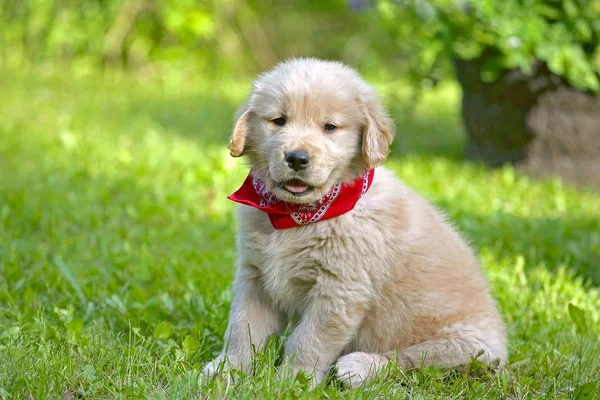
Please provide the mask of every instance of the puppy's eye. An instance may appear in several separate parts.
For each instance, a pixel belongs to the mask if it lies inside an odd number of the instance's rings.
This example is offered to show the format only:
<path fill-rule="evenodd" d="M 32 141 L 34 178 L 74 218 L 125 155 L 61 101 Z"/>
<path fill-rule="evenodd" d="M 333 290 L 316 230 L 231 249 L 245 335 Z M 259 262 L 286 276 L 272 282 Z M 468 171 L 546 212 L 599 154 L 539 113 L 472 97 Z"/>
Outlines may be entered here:
<path fill-rule="evenodd" d="M 324 130 L 328 132 L 331 132 L 338 128 L 336 127 L 338 126 L 331 124 L 325 124 L 324 126 Z"/>
<path fill-rule="evenodd" d="M 273 119 L 272 122 L 279 126 L 281 126 L 285 125 L 286 120 L 285 117 L 280 117 Z"/>

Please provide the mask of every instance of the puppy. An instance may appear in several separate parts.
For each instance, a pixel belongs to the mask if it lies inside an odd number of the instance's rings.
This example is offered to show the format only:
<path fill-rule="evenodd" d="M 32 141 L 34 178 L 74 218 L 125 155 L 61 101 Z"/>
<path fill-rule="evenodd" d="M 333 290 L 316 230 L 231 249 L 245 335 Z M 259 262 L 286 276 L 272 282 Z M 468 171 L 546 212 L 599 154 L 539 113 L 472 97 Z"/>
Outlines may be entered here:
<path fill-rule="evenodd" d="M 247 103 L 240 110 L 229 145 L 232 157 L 246 156 L 252 170 L 241 189 L 229 198 L 239 203 L 238 268 L 233 287 L 234 295 L 222 353 L 203 369 L 208 376 L 232 367 L 250 371 L 252 351 L 261 349 L 269 335 L 279 333 L 293 317 L 300 321 L 285 342 L 285 367 L 289 373 L 308 371 L 317 385 L 334 365 L 339 379 L 354 387 L 367 383 L 390 361 L 405 369 L 427 365 L 454 367 L 469 364 L 474 357 L 490 365 L 503 365 L 507 357 L 506 329 L 473 253 L 440 212 L 382 167 L 394 135 L 394 126 L 373 90 L 354 70 L 340 63 L 309 59 L 296 59 L 283 63 L 256 80 Z"/>

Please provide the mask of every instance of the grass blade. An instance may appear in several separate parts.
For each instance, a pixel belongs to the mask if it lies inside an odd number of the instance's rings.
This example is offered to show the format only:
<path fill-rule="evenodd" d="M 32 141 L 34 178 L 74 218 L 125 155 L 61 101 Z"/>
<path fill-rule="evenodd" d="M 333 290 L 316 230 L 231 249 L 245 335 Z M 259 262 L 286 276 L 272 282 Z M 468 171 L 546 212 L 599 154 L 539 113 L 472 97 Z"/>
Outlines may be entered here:
<path fill-rule="evenodd" d="M 54 257 L 54 262 L 62 276 L 68 281 L 75 291 L 80 300 L 81 304 L 85 305 L 87 302 L 86 298 L 80 286 L 74 277 L 72 273 L 68 267 L 61 258 L 57 256 L 58 257 Z"/>

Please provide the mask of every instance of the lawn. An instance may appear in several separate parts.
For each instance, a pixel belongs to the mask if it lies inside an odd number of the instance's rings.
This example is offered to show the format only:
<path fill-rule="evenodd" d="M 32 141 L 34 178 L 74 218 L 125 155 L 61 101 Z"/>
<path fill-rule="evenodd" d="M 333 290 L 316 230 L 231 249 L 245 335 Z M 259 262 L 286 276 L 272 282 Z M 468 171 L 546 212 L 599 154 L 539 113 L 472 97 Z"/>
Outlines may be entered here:
<path fill-rule="evenodd" d="M 278 381 L 275 368 L 279 345 L 275 339 L 258 359 L 255 376 L 240 377 L 231 387 L 219 379 L 205 380 L 198 370 L 220 350 L 232 294 L 230 288 L 235 263 L 234 232 L 234 204 L 224 198 L 241 184 L 247 170 L 242 163 L 229 157 L 226 145 L 233 113 L 248 89 L 248 81 L 212 80 L 173 74 L 153 78 L 101 75 L 74 77 L 65 73 L 48 75 L 3 71 L 0 78 L 0 398 L 237 398 L 580 398 L 596 398 L 600 392 L 600 194 L 574 189 L 558 181 L 534 182 L 509 168 L 493 171 L 461 160 L 462 137 L 458 113 L 458 91 L 452 84 L 426 93 L 413 110 L 406 95 L 394 96 L 401 83 L 380 84 L 398 125 L 398 138 L 388 165 L 407 183 L 445 210 L 477 251 L 510 331 L 510 364 L 499 375 L 483 371 L 468 375 L 437 370 L 399 371 L 390 366 L 391 377 L 359 390 L 347 390 L 333 380 L 308 393 L 306 379 Z"/>

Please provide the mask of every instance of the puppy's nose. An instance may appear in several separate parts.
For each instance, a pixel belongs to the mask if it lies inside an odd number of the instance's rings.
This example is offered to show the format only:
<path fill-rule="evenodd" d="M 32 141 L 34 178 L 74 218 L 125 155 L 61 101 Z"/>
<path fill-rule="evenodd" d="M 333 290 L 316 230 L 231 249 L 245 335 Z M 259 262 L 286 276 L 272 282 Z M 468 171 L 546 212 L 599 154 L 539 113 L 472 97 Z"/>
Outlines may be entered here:
<path fill-rule="evenodd" d="M 307 153 L 298 151 L 292 151 L 294 152 L 287 153 L 285 157 L 285 161 L 287 162 L 289 167 L 296 171 L 307 168 L 310 161 L 309 155 Z"/>

